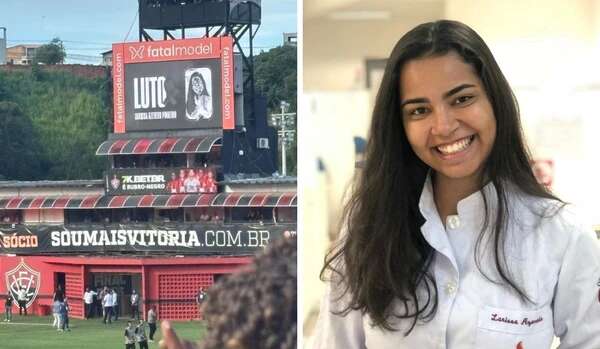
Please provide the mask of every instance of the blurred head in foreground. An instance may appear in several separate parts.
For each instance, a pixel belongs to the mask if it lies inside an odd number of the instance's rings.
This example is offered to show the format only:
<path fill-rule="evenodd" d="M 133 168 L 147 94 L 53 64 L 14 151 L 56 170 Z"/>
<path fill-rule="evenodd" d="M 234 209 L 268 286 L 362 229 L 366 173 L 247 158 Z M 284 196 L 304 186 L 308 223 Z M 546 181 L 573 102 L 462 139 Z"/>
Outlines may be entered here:
<path fill-rule="evenodd" d="M 295 238 L 280 238 L 267 247 L 264 252 L 258 255 L 252 263 L 242 270 L 223 279 L 208 290 L 207 297 L 203 310 L 208 327 L 207 333 L 201 345 L 201 349 L 295 349 L 297 340 L 297 243 Z"/>

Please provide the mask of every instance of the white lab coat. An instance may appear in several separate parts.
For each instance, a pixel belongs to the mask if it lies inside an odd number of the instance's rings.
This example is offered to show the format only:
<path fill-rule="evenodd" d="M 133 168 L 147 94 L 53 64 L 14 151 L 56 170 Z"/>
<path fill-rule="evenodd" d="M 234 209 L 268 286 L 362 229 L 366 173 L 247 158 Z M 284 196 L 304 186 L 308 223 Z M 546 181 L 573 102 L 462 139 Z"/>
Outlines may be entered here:
<path fill-rule="evenodd" d="M 390 332 L 372 326 L 368 316 L 354 310 L 343 316 L 334 314 L 330 311 L 343 309 L 347 296 L 339 300 L 339 294 L 329 286 L 322 303 L 314 340 L 314 349 L 420 349 L 437 348 L 462 349 L 550 349 L 554 334 L 562 339 L 560 349 L 600 349 L 600 244 L 591 230 L 580 226 L 568 206 L 557 211 L 555 202 L 526 196 L 513 189 L 509 189 L 509 222 L 506 245 L 507 263 L 513 276 L 537 304 L 523 303 L 516 294 L 504 287 L 490 283 L 476 267 L 473 250 L 477 236 L 482 226 L 484 214 L 483 196 L 480 191 L 460 201 L 457 208 L 458 215 L 448 217 L 446 227 L 442 224 L 433 199 L 431 182 L 428 178 L 421 196 L 419 207 L 427 222 L 420 229 L 425 238 L 434 249 L 435 257 L 431 270 L 436 280 L 439 304 L 434 318 L 428 322 L 419 321 L 408 337 L 403 335 L 412 320 L 393 320 L 393 325 L 401 331 Z M 484 271 L 496 280 L 500 277 L 493 269 L 492 253 L 486 252 L 481 262 Z M 481 190 L 487 195 L 491 213 L 498 205 L 493 185 L 489 184 Z M 538 216 L 546 207 L 546 216 Z M 394 304 L 400 311 L 404 308 Z"/>

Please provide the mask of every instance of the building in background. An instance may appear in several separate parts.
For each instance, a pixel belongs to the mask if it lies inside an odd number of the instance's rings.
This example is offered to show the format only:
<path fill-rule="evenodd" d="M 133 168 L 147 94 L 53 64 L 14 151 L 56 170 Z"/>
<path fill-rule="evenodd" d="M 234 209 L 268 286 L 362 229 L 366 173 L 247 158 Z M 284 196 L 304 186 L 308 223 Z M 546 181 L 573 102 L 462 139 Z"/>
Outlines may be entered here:
<path fill-rule="evenodd" d="M 286 45 L 297 46 L 297 33 L 283 33 L 283 45 Z"/>
<path fill-rule="evenodd" d="M 43 45 L 35 44 L 22 44 L 7 48 L 6 53 L 6 64 L 25 65 L 31 65 L 35 57 L 35 53 L 36 49 Z"/>
<path fill-rule="evenodd" d="M 251 262 L 253 255 L 275 239 L 296 236 L 296 179 L 255 179 L 222 181 L 218 192 L 203 194 L 181 194 L 111 195 L 106 193 L 106 180 L 17 182 L 0 182 L 0 272 L 3 276 L 0 288 L 3 295 L 8 291 L 14 293 L 21 287 L 27 288 L 29 313 L 44 315 L 49 314 L 53 293 L 60 287 L 69 299 L 71 316 L 82 318 L 84 309 L 82 297 L 86 287 L 97 289 L 106 286 L 115 290 L 122 299 L 128 299 L 134 289 L 141 296 L 144 313 L 154 304 L 161 318 L 186 320 L 199 318 L 195 298 L 199 287 L 208 288 L 221 277 Z M 120 302 L 121 314 L 130 314 L 129 302 Z M 139 168 L 140 173 L 152 170 Z M 116 184 L 109 180 L 108 186 Z"/>
<path fill-rule="evenodd" d="M 109 50 L 101 53 L 102 57 L 102 62 L 101 64 L 105 66 L 112 66 L 112 50 Z"/>
<path fill-rule="evenodd" d="M 6 28 L 2 27 L 0 27 L 0 65 L 5 64 L 6 64 Z"/>

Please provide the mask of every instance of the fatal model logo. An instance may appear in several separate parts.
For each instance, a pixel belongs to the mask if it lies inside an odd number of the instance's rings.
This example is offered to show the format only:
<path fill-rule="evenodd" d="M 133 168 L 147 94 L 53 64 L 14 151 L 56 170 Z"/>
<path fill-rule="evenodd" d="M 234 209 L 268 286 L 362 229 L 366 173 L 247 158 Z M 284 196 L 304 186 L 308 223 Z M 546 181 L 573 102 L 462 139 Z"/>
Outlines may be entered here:
<path fill-rule="evenodd" d="M 36 271 L 26 264 L 22 257 L 20 262 L 16 267 L 5 274 L 6 286 L 7 290 L 11 293 L 14 299 L 18 299 L 17 293 L 21 288 L 25 288 L 27 300 L 26 307 L 30 307 L 37 295 L 41 284 L 41 277 L 40 273 Z"/>
<path fill-rule="evenodd" d="M 140 46 L 136 48 L 137 47 L 130 46 L 129 49 L 131 55 L 131 59 L 143 59 L 144 46 Z"/>

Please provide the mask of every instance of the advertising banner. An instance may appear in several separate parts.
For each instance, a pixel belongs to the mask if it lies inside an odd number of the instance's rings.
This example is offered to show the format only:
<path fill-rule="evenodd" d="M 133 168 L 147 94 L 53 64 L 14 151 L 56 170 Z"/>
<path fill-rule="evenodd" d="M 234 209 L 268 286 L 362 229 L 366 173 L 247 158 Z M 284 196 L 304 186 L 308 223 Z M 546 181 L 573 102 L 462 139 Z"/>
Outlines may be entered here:
<path fill-rule="evenodd" d="M 39 225 L 33 226 L 18 225 L 14 227 L 0 228 L 0 254 L 62 254 L 93 253 L 150 252 L 173 253 L 185 255 L 249 255 L 266 246 L 273 240 L 284 236 L 288 237 L 296 234 L 294 225 L 211 224 L 190 224 L 178 223 L 154 225 L 155 224 L 126 224 Z"/>
<path fill-rule="evenodd" d="M 134 195 L 157 194 L 178 194 L 201 193 L 217 193 L 216 174 L 214 168 L 208 167 L 199 167 L 197 168 L 147 168 L 125 169 L 112 169 L 105 178 L 106 190 L 108 195 Z"/>
<path fill-rule="evenodd" d="M 156 41 L 113 44 L 114 118 L 114 132 L 189 129 L 231 129 L 235 127 L 234 113 L 233 56 L 232 39 L 228 37 Z"/>

